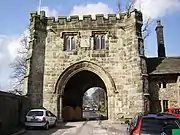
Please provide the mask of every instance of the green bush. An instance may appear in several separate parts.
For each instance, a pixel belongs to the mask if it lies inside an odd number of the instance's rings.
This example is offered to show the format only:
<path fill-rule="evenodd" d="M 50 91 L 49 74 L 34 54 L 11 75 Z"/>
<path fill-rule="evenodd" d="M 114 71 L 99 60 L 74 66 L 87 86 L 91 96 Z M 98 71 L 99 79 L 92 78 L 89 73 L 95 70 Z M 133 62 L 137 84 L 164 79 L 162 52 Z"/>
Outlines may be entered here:
<path fill-rule="evenodd" d="M 99 111 L 102 113 L 107 113 L 107 107 L 103 105 L 99 105 Z"/>

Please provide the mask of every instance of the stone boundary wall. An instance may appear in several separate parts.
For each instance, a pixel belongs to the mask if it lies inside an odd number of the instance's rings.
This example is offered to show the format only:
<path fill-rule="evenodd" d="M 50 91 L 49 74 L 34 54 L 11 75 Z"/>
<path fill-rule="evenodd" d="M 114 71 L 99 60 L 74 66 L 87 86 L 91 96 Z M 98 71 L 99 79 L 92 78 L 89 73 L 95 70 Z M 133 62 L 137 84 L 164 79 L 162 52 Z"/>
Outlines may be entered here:
<path fill-rule="evenodd" d="M 18 129 L 20 127 L 24 125 L 24 120 L 25 116 L 29 109 L 29 102 L 27 97 L 21 96 L 16 95 L 0 91 L 0 135 L 7 135 L 12 133 Z"/>

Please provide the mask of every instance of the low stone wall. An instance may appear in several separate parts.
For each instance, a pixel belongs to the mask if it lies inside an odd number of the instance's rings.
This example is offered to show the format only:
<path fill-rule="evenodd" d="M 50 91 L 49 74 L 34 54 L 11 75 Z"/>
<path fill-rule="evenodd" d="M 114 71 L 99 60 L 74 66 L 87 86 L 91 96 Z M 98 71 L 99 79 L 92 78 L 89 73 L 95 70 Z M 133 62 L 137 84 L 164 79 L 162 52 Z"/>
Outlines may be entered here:
<path fill-rule="evenodd" d="M 26 114 L 29 109 L 29 103 L 28 98 L 23 96 L 19 96 L 12 94 L 0 91 L 0 135 L 7 135 L 13 133 L 17 128 L 22 126 L 24 125 L 24 121 L 25 117 Z"/>

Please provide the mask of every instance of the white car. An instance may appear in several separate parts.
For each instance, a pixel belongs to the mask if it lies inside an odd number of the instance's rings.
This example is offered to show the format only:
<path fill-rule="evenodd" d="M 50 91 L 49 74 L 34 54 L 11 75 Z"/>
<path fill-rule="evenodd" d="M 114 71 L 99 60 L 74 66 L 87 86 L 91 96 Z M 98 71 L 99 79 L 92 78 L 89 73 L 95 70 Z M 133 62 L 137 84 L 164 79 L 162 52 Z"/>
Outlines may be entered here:
<path fill-rule="evenodd" d="M 33 109 L 29 111 L 26 116 L 25 122 L 25 126 L 26 128 L 31 127 L 42 127 L 46 129 L 49 129 L 49 126 L 56 126 L 57 124 L 57 117 L 49 111 L 44 109 Z"/>

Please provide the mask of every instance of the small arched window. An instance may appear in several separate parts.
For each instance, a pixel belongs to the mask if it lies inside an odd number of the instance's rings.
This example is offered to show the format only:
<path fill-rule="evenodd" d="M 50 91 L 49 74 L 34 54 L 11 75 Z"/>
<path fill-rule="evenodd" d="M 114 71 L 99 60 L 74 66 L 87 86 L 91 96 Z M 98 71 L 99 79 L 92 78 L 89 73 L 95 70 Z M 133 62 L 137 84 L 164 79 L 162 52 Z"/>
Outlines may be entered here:
<path fill-rule="evenodd" d="M 101 36 L 101 49 L 105 49 L 105 36 Z"/>
<path fill-rule="evenodd" d="M 70 50 L 75 50 L 75 41 L 74 37 L 71 37 L 71 44 L 70 48 L 71 46 Z"/>
<path fill-rule="evenodd" d="M 75 49 L 75 41 L 74 37 L 68 36 L 67 35 L 64 39 L 64 50 L 69 51 L 71 51 Z"/>
<path fill-rule="evenodd" d="M 64 50 L 69 50 L 70 48 L 70 39 L 67 35 L 64 40 L 65 40 L 64 43 Z"/>
<path fill-rule="evenodd" d="M 100 38 L 101 37 L 97 36 L 95 38 L 95 49 L 100 49 L 100 44 L 101 40 L 100 42 Z"/>
<path fill-rule="evenodd" d="M 106 47 L 105 42 L 105 36 L 99 35 L 95 37 L 95 48 L 96 50 L 101 49 L 105 49 L 105 45 Z"/>
<path fill-rule="evenodd" d="M 163 88 L 166 88 L 166 82 L 163 82 Z"/>

